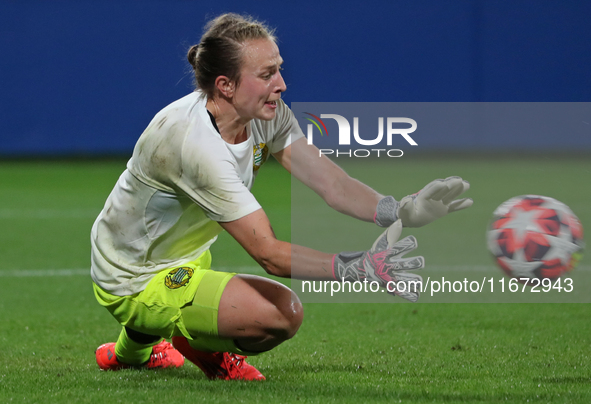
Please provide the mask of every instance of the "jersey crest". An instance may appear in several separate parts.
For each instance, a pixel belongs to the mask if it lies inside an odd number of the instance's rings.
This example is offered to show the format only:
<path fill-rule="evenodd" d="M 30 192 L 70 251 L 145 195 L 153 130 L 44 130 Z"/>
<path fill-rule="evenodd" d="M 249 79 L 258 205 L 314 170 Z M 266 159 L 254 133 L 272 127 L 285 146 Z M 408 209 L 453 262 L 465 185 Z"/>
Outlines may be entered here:
<path fill-rule="evenodd" d="M 253 162 L 253 171 L 257 171 L 267 159 L 268 157 L 268 146 L 264 143 L 258 143 L 260 144 L 255 144 L 253 147 L 253 153 L 254 157 Z"/>

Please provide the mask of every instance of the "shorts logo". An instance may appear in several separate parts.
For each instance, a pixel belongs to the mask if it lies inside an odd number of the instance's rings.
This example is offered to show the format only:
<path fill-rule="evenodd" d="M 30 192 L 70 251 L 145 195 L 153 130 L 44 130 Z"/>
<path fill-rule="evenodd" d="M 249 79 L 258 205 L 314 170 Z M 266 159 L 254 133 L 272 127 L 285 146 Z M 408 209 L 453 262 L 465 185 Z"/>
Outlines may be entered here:
<path fill-rule="evenodd" d="M 253 161 L 253 171 L 257 171 L 266 160 L 268 156 L 268 146 L 264 143 L 260 143 L 258 144 L 253 146 L 253 154 L 254 158 Z"/>
<path fill-rule="evenodd" d="M 179 267 L 170 271 L 166 276 L 164 282 L 166 287 L 170 289 L 177 289 L 187 285 L 192 276 L 194 272 L 193 268 L 187 267 Z"/>

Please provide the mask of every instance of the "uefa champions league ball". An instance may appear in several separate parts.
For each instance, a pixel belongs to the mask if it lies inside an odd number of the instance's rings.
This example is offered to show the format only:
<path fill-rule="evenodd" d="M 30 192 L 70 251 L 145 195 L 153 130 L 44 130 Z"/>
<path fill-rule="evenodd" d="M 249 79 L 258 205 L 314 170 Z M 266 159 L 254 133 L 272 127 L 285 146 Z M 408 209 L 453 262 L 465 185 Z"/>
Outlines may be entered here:
<path fill-rule="evenodd" d="M 584 246 L 582 225 L 577 217 L 568 206 L 557 200 L 549 197 L 534 195 L 525 195 L 512 198 L 500 205 L 494 212 L 492 221 L 487 232 L 487 244 L 497 263 L 506 274 L 513 278 L 521 278 L 556 279 L 565 273 L 572 270 L 581 258 Z"/>

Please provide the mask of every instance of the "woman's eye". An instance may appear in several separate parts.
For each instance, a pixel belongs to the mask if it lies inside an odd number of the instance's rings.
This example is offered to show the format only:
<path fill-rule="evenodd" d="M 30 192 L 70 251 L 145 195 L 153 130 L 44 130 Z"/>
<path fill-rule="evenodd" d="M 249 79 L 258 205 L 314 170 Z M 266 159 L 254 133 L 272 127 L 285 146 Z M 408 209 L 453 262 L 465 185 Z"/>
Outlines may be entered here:
<path fill-rule="evenodd" d="M 283 71 L 284 69 L 283 67 L 279 67 L 277 70 L 270 72 L 262 76 L 263 79 L 266 80 L 270 80 L 277 72 L 278 71 Z"/>

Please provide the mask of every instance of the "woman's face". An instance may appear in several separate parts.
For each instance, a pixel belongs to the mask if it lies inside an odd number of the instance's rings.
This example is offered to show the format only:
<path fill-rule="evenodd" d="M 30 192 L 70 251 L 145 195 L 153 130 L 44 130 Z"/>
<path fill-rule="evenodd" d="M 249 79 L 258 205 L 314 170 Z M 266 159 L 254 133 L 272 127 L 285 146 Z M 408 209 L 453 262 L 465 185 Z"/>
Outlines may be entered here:
<path fill-rule="evenodd" d="M 272 120 L 276 114 L 277 102 L 281 97 L 281 93 L 287 89 L 280 72 L 280 67 L 283 62 L 277 46 L 273 41 L 266 39 L 246 41 L 241 71 L 240 82 L 235 91 L 232 103 L 241 117 L 249 119 L 257 118 L 263 120 Z"/>

